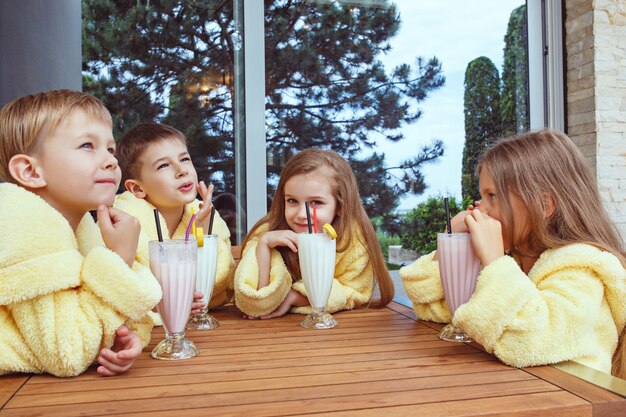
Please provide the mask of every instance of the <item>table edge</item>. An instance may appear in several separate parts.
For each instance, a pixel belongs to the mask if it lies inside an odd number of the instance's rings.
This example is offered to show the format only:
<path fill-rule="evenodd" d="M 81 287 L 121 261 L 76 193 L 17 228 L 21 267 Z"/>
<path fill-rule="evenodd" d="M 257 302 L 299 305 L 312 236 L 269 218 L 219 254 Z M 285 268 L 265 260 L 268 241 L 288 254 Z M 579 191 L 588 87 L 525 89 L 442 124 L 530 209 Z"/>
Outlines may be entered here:
<path fill-rule="evenodd" d="M 604 389 L 623 398 L 626 398 L 626 381 L 608 374 L 599 371 L 574 361 L 566 361 L 560 363 L 548 365 L 561 371 L 567 374 Z M 395 312 L 413 320 L 419 321 L 410 307 L 402 304 L 395 300 L 386 306 L 386 307 Z M 439 328 L 440 324 L 433 323 L 433 328 Z"/>

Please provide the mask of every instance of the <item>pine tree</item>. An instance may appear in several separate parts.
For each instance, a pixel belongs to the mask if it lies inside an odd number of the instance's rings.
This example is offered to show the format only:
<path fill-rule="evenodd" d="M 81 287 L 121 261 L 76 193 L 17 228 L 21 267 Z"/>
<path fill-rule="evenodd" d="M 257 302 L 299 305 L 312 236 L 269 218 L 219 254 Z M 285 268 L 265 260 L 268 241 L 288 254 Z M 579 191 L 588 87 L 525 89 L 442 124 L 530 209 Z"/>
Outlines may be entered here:
<path fill-rule="evenodd" d="M 490 59 L 486 57 L 479 57 L 469 63 L 465 73 L 464 111 L 465 119 L 465 144 L 463 152 L 462 175 L 462 196 L 474 199 L 480 199 L 478 176 L 476 172 L 476 167 L 483 151 L 501 135 L 500 112 L 500 82 L 498 70 Z"/>
<path fill-rule="evenodd" d="M 302 0 L 265 0 L 266 102 L 266 141 L 269 155 L 282 155 L 311 147 L 331 148 L 351 160 L 380 140 L 399 141 L 403 139 L 401 128 L 417 121 L 421 115 L 420 104 L 445 82 L 438 59 L 416 57 L 414 63 L 386 69 L 380 59 L 390 48 L 389 42 L 400 28 L 400 15 L 393 4 L 377 7 L 360 7 L 340 2 L 313 2 Z M 234 116 L 233 87 L 235 53 L 241 46 L 241 36 L 233 19 L 232 3 L 215 0 L 194 1 L 172 0 L 83 0 L 83 68 L 85 76 L 85 90 L 101 98 L 115 117 L 114 128 L 117 137 L 136 123 L 155 120 L 171 124 L 186 134 L 201 178 L 215 182 L 218 189 L 232 192 L 234 188 Z M 384 193 L 392 196 L 399 189 L 408 189 L 400 180 L 418 174 L 422 154 L 412 157 L 397 181 L 394 177 L 369 179 L 397 190 Z M 441 155 L 443 148 L 437 141 L 425 149 L 425 155 Z M 278 164 L 268 166 L 269 175 L 275 178 L 282 167 Z M 406 184 L 414 183 L 420 178 L 408 178 Z"/>
<path fill-rule="evenodd" d="M 505 38 L 504 61 L 502 75 L 501 113 L 503 134 L 507 135 L 527 131 L 530 125 L 529 120 L 528 80 L 527 27 L 526 5 L 522 5 L 511 13 Z"/>

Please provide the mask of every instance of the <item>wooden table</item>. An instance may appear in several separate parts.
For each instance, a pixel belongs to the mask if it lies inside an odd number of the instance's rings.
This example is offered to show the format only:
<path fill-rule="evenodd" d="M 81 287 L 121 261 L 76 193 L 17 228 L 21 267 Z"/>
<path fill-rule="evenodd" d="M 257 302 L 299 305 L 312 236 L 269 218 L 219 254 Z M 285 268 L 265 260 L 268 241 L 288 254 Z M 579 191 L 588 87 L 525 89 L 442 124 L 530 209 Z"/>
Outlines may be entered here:
<path fill-rule="evenodd" d="M 437 338 L 437 324 L 416 321 L 410 309 L 394 303 L 382 310 L 365 309 L 335 314 L 341 325 L 332 330 L 318 331 L 302 329 L 298 324 L 303 316 L 289 315 L 279 319 L 260 321 L 245 320 L 229 310 L 214 312 L 222 324 L 218 330 L 188 333 L 202 351 L 197 358 L 180 362 L 165 362 L 151 359 L 147 350 L 126 375 L 110 378 L 98 377 L 93 368 L 77 378 L 63 379 L 41 375 L 0 377 L 0 417 L 19 416 L 65 416 L 103 415 L 138 416 L 283 416 L 292 415 L 373 416 L 604 416 L 626 416 L 626 399 L 552 367 L 511 369 L 473 345 L 443 342 Z M 162 330 L 158 327 L 153 334 L 153 344 L 162 338 Z"/>

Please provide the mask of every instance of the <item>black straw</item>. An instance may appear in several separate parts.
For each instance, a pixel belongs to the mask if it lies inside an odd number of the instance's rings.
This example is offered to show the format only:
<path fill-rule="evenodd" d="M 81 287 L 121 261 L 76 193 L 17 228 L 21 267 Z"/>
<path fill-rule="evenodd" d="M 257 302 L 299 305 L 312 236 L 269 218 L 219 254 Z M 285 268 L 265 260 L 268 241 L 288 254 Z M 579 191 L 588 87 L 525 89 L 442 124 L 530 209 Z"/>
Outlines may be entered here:
<path fill-rule="evenodd" d="M 447 233 L 450 234 L 452 233 L 451 226 L 451 222 L 449 204 L 448 197 L 445 197 L 444 199 L 444 203 L 446 215 L 446 217 Z"/>
<path fill-rule="evenodd" d="M 213 224 L 215 212 L 215 208 L 213 205 L 211 208 L 209 224 L 208 231 L 208 235 L 211 235 L 212 233 Z"/>
<path fill-rule="evenodd" d="M 313 234 L 312 225 L 310 212 L 309 201 L 305 202 L 305 206 L 307 219 L 308 230 L 309 234 Z"/>
<path fill-rule="evenodd" d="M 162 232 L 161 230 L 159 218 L 159 213 L 157 209 L 155 207 L 154 212 L 155 221 L 157 232 L 159 242 L 163 242 Z"/>

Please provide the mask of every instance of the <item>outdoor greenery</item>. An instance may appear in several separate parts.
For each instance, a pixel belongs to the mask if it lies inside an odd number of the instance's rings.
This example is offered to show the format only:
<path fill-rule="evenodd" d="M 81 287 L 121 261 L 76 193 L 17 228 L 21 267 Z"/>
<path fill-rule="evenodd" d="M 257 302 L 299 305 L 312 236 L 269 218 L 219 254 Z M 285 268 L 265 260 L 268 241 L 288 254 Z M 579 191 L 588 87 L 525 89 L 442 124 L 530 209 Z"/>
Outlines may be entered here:
<path fill-rule="evenodd" d="M 381 231 L 377 231 L 377 239 L 379 243 L 383 253 L 384 258 L 388 260 L 389 252 L 389 246 L 401 245 L 401 240 L 399 236 L 390 235 Z"/>
<path fill-rule="evenodd" d="M 401 24 L 399 12 L 392 2 L 376 2 L 379 6 L 357 7 L 351 2 L 314 2 L 302 0 L 267 0 L 265 6 L 266 137 L 268 154 L 275 163 L 268 164 L 269 184 L 273 184 L 285 160 L 293 152 L 312 147 L 332 149 L 349 159 L 360 182 L 364 203 L 370 216 L 387 215 L 386 224 L 393 225 L 392 213 L 404 193 L 421 194 L 426 187 L 420 166 L 441 156 L 444 150 L 442 141 L 434 138 L 431 144 L 407 153 L 406 161 L 394 167 L 387 166 L 384 154 L 363 152 L 374 148 L 377 141 L 386 140 L 394 142 L 403 140 L 402 127 L 418 121 L 422 113 L 419 105 L 445 82 L 437 57 L 407 57 L 407 62 L 389 69 L 383 65 L 382 60 Z M 117 137 L 139 122 L 158 121 L 173 125 L 187 135 L 192 156 L 200 177 L 213 182 L 219 191 L 234 192 L 234 110 L 239 104 L 234 100 L 236 62 L 242 46 L 242 34 L 234 20 L 233 1 L 133 0 L 83 0 L 83 62 L 84 90 L 101 98 L 114 115 L 114 130 Z"/>
<path fill-rule="evenodd" d="M 500 79 L 497 69 L 491 60 L 486 57 L 479 57 L 469 63 L 465 75 L 464 109 L 465 119 L 465 144 L 463 152 L 462 179 L 462 195 L 471 197 L 473 199 L 480 199 L 478 177 L 475 172 L 477 165 L 484 150 L 496 140 L 501 135 L 500 124 Z"/>
<path fill-rule="evenodd" d="M 505 38 L 504 61 L 502 75 L 501 113 L 503 134 L 510 134 L 525 131 L 529 129 L 528 66 L 527 39 L 528 41 L 526 7 L 522 5 L 511 13 Z"/>
<path fill-rule="evenodd" d="M 511 12 L 505 38 L 504 59 L 502 73 L 502 80 L 500 80 L 498 70 L 490 59 L 483 57 L 476 58 L 468 64 L 465 75 L 464 111 L 465 117 L 465 144 L 463 156 L 462 183 L 462 194 L 464 198 L 479 199 L 477 165 L 484 150 L 500 137 L 528 130 L 529 126 L 527 33 L 526 18 L 526 6 L 522 5 Z"/>
<path fill-rule="evenodd" d="M 414 250 L 419 254 L 425 254 L 431 252 L 436 249 L 437 243 L 437 233 L 444 232 L 446 228 L 446 215 L 443 196 L 429 197 L 425 202 L 421 203 L 414 209 L 408 213 L 404 221 L 404 231 L 400 236 L 402 247 Z M 449 197 L 449 208 L 452 216 L 465 208 L 465 204 L 457 201 L 454 197 Z"/>
<path fill-rule="evenodd" d="M 376 223 L 383 249 L 400 239 L 403 246 L 424 254 L 435 247 L 436 233 L 445 229 L 442 197 L 434 197 L 419 205 L 403 220 L 393 215 L 401 197 L 407 193 L 419 195 L 428 187 L 421 170 L 424 164 L 437 160 L 445 151 L 442 138 L 432 138 L 429 145 L 408 151 L 405 162 L 389 167 L 384 154 L 376 151 L 377 141 L 403 141 L 402 128 L 421 119 L 422 107 L 430 94 L 445 84 L 441 63 L 436 57 L 424 58 L 417 54 L 394 68 L 386 68 L 382 61 L 402 23 L 395 3 L 383 1 L 363 8 L 350 1 L 316 2 L 301 0 L 265 0 L 266 131 L 269 192 L 285 162 L 294 152 L 311 147 L 333 149 L 348 159 L 356 175 L 365 208 Z M 213 0 L 196 1 L 174 0 L 83 0 L 83 89 L 103 100 L 114 116 L 114 131 L 117 138 L 139 122 L 156 121 L 169 124 L 184 132 L 200 178 L 213 182 L 218 192 L 234 192 L 235 109 L 241 106 L 234 95 L 243 34 L 234 18 L 233 1 Z M 486 56 L 469 62 L 465 77 L 465 118 L 466 142 L 463 155 L 462 190 L 465 203 L 449 200 L 453 214 L 479 196 L 475 166 L 484 148 L 505 132 L 521 131 L 528 127 L 527 63 L 525 5 L 513 10 L 505 37 L 504 64 L 500 80 L 498 70 Z"/>

